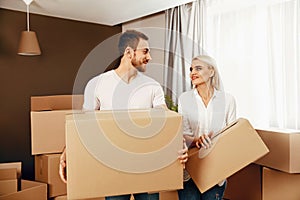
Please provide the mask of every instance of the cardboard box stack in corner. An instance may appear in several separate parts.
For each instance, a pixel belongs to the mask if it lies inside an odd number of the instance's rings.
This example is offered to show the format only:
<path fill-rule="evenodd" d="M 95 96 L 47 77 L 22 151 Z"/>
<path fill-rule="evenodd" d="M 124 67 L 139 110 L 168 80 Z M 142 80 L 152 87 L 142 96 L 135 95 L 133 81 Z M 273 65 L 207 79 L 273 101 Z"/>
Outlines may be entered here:
<path fill-rule="evenodd" d="M 250 200 L 282 200 L 280 199 L 296 200 L 300 200 L 300 192 L 299 188 L 300 182 L 300 159 L 299 155 L 300 149 L 300 130 L 292 130 L 273 128 L 269 128 L 267 129 L 256 129 L 257 132 L 269 149 L 269 153 L 254 162 L 255 163 L 248 166 L 227 179 L 228 182 L 224 197 L 226 199 L 233 200 L 237 199 Z"/>
<path fill-rule="evenodd" d="M 53 96 L 41 96 L 31 97 L 31 145 L 32 153 L 35 157 L 35 180 L 41 182 L 48 184 L 48 197 L 54 197 L 66 194 L 66 184 L 62 182 L 59 176 L 59 159 L 65 145 L 65 115 L 81 109 L 83 102 L 83 95 L 55 95 Z"/>
<path fill-rule="evenodd" d="M 256 130 L 270 150 L 270 153 L 255 162 L 255 163 L 263 166 L 262 179 L 262 200 L 279 200 L 283 199 L 294 200 L 300 200 L 300 192 L 299 188 L 300 182 L 300 158 L 299 154 L 300 150 L 300 130 L 291 130 L 272 128 L 263 130 L 263 129 Z"/>
<path fill-rule="evenodd" d="M 34 181 L 25 180 L 21 179 L 21 165 L 20 161 L 15 163 L 0 163 L 0 200 L 33 200 L 31 199 L 47 200 L 47 184 Z"/>

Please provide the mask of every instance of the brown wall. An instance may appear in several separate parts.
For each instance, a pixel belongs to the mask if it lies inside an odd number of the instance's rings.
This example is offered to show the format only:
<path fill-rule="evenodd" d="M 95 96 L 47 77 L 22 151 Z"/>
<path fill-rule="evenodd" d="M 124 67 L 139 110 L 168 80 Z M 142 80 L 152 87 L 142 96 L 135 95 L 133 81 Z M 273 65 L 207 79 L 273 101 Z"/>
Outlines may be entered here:
<path fill-rule="evenodd" d="M 31 156 L 30 119 L 30 97 L 40 95 L 71 94 L 75 78 L 80 65 L 91 50 L 100 43 L 107 38 L 121 32 L 121 26 L 112 27 L 100 25 L 30 14 L 30 23 L 31 29 L 37 33 L 42 52 L 42 56 L 36 56 L 30 57 L 17 55 L 18 44 L 21 31 L 26 30 L 26 14 L 21 12 L 12 11 L 4 9 L 0 9 L 0 98 L 0 132 L 1 136 L 0 143 L 0 162 L 11 162 L 22 161 L 22 166 L 23 179 L 34 179 L 34 169 L 33 156 Z"/>

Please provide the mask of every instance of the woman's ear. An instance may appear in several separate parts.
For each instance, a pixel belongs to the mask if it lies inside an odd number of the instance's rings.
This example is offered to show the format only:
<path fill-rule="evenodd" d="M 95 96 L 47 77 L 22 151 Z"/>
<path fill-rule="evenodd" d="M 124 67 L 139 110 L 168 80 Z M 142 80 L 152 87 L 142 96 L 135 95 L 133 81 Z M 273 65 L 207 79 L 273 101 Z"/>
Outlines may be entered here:
<path fill-rule="evenodd" d="M 211 71 L 210 78 L 214 76 L 214 70 L 212 69 Z"/>

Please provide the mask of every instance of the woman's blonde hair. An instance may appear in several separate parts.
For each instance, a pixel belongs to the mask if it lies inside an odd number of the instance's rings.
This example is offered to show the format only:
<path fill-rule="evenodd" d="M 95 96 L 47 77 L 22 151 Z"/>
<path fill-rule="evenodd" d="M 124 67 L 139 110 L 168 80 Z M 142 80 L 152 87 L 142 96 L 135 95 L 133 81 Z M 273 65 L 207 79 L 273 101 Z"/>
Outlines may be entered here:
<path fill-rule="evenodd" d="M 194 57 L 191 61 L 198 60 L 205 63 L 210 67 L 208 68 L 212 68 L 214 71 L 214 73 L 212 77 L 211 78 L 211 84 L 216 90 L 220 90 L 221 89 L 220 86 L 220 80 L 219 73 L 217 69 L 216 61 L 211 57 L 206 55 L 201 55 Z"/>

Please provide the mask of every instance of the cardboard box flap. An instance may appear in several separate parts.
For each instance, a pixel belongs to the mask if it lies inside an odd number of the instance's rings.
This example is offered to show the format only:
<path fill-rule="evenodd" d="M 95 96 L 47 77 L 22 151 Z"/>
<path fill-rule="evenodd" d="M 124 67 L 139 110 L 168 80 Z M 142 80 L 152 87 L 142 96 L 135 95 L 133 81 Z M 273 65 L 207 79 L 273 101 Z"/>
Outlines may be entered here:
<path fill-rule="evenodd" d="M 25 190 L 34 188 L 39 187 L 44 187 L 45 185 L 45 183 L 38 182 L 34 181 L 26 180 L 21 180 L 21 190 Z"/>
<path fill-rule="evenodd" d="M 178 114 L 176 112 L 172 111 L 167 111 L 167 112 L 163 109 L 143 109 L 145 110 L 139 109 L 131 109 L 129 110 L 111 110 L 91 111 L 80 111 L 69 113 L 66 116 L 66 120 L 87 120 L 98 119 L 96 120 L 102 119 L 100 120 L 109 119 L 107 120 L 114 119 L 124 119 L 129 118 L 133 120 L 135 119 L 142 118 L 142 119 L 149 118 L 155 118 L 170 117 L 174 117 L 178 118 Z"/>
<path fill-rule="evenodd" d="M 247 119 L 239 118 L 235 124 L 227 129 L 221 134 L 220 134 L 216 144 L 209 154 L 205 157 L 200 159 L 198 155 L 199 150 L 195 148 L 189 151 L 189 159 L 186 166 L 187 169 L 200 191 L 204 192 L 218 183 L 232 175 L 252 162 L 258 159 L 268 153 L 268 149 Z"/>
<path fill-rule="evenodd" d="M 255 129 L 258 131 L 264 131 L 277 133 L 286 134 L 300 134 L 300 130 L 292 129 L 285 129 L 276 127 L 272 127 L 264 128 L 260 127 Z"/>
<path fill-rule="evenodd" d="M 55 95 L 51 96 L 35 96 L 31 97 L 31 111 L 38 111 L 57 110 L 78 109 L 82 109 L 83 101 L 83 95 Z"/>

